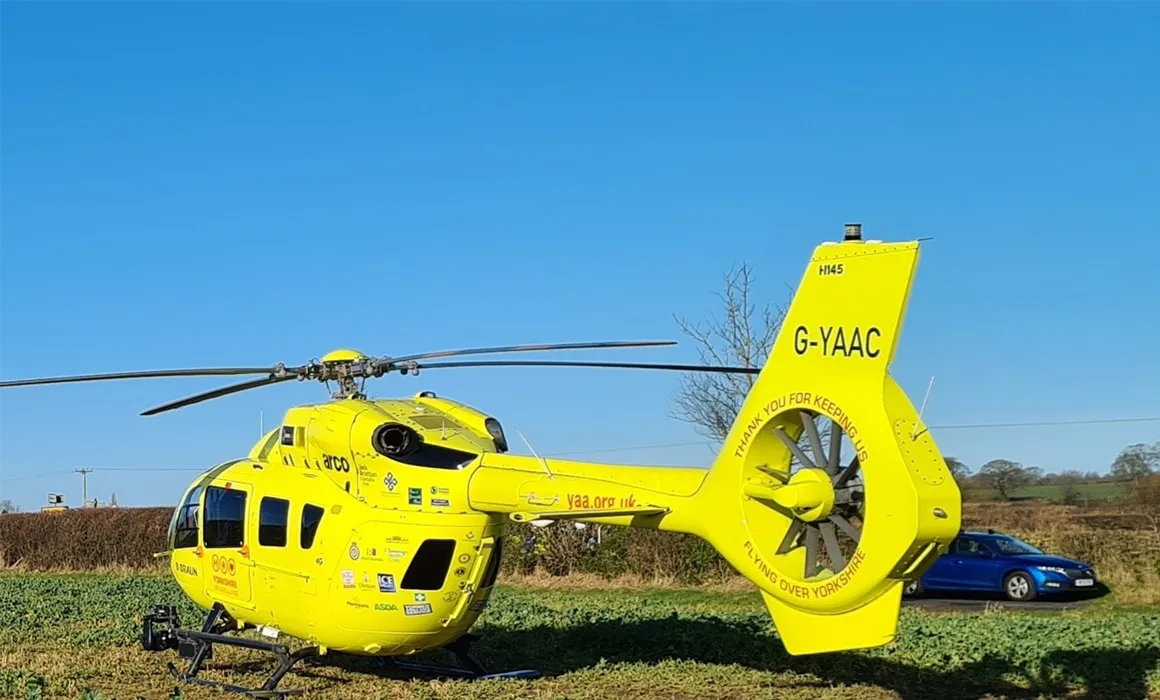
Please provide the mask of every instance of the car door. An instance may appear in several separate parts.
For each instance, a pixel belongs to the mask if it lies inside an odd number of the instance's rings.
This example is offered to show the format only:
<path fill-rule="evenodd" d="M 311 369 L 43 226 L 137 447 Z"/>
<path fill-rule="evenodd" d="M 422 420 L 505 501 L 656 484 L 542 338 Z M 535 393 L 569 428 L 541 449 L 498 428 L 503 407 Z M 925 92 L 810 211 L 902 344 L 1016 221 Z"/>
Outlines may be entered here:
<path fill-rule="evenodd" d="M 987 587 L 989 564 L 983 544 L 977 537 L 963 536 L 956 539 L 949 553 L 939 558 L 943 566 L 939 588 L 953 590 L 980 590 Z"/>
<path fill-rule="evenodd" d="M 950 544 L 947 552 L 938 558 L 921 577 L 921 581 L 924 588 L 931 589 L 955 588 L 959 586 L 956 580 L 956 568 L 953 562 L 958 542 L 958 538 Z"/>
<path fill-rule="evenodd" d="M 1003 579 L 1006 572 L 1012 567 L 1013 558 L 1002 553 L 993 540 L 982 540 L 981 545 L 980 560 L 976 566 L 979 590 L 993 591 L 1003 591 Z"/>

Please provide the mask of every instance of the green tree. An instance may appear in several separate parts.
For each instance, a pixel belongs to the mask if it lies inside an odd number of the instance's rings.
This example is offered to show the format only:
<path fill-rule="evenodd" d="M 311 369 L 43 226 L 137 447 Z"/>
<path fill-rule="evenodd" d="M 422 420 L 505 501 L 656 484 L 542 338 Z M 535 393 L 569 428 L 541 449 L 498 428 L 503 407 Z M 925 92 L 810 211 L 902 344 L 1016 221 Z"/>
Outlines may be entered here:
<path fill-rule="evenodd" d="M 979 476 L 987 483 L 998 492 L 1002 499 L 1008 500 L 1012 491 L 1031 482 L 1035 477 L 1035 470 L 1030 471 L 1017 462 L 1004 459 L 995 459 L 984 464 L 979 470 Z"/>
<path fill-rule="evenodd" d="M 1160 441 L 1150 445 L 1141 442 L 1124 448 L 1114 461 L 1111 467 L 1111 474 L 1117 478 L 1137 482 L 1141 479 L 1150 476 L 1160 470 Z"/>

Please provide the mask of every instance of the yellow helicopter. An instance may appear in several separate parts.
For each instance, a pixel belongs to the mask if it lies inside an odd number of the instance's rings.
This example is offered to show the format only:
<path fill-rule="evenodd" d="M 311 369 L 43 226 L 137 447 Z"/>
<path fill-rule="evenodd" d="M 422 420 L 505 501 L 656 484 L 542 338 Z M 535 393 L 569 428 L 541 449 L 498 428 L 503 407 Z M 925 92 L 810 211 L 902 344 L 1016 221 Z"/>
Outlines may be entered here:
<path fill-rule="evenodd" d="M 498 573 L 506 522 L 569 520 L 690 533 L 709 541 L 734 568 L 758 587 L 787 652 L 798 655 L 883 646 L 895 637 L 903 588 L 943 553 L 961 526 L 961 495 L 933 439 L 902 389 L 889 374 L 919 257 L 919 242 L 863 241 L 859 225 L 847 225 L 844 240 L 816 246 L 765 366 L 761 369 L 646 363 L 435 359 L 489 353 L 673 344 L 666 342 L 583 343 L 467 349 L 382 358 L 342 349 L 302 366 L 161 370 L 0 382 L 2 387 L 122 378 L 258 374 L 263 376 L 144 411 L 146 416 L 238 392 L 288 381 L 334 382 L 338 388 L 327 402 L 295 407 L 244 456 L 213 467 L 187 487 L 170 522 L 167 553 L 172 573 L 185 594 L 209 612 L 200 629 L 182 628 L 172 605 L 156 605 L 142 620 L 142 645 L 149 651 L 177 650 L 187 668 L 168 667 L 178 679 L 254 695 L 279 695 L 299 691 L 275 689 L 294 663 L 307 656 L 332 652 L 380 657 L 401 668 L 465 677 L 536 677 L 536 671 L 489 673 L 470 657 L 471 628 L 485 608 Z M 741 373 L 758 375 L 710 470 L 594 463 L 512 454 L 499 420 L 477 409 L 423 390 L 409 398 L 371 400 L 362 392 L 366 379 L 438 368 L 485 366 L 574 366 Z M 262 688 L 250 689 L 197 677 L 216 643 L 274 653 L 279 663 Z M 451 651 L 464 668 L 442 668 L 404 662 L 408 656 L 438 647 Z M 306 643 L 293 653 L 280 636 Z M 256 628 L 257 639 L 229 634 Z"/>

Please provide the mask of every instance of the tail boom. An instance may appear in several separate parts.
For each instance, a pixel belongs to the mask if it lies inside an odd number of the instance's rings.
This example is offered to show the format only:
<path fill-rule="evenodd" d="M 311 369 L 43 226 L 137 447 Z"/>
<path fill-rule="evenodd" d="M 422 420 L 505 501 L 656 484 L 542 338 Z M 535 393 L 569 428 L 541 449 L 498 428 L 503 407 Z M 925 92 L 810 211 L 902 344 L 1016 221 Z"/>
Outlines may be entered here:
<path fill-rule="evenodd" d="M 486 453 L 469 481 L 468 497 L 472 508 L 487 512 L 508 514 L 514 521 L 523 522 L 534 519 L 560 519 L 687 532 L 695 527 L 690 507 L 708 473 L 703 469 L 602 464 L 495 453 Z"/>
<path fill-rule="evenodd" d="M 907 580 L 919 576 L 959 532 L 962 497 L 934 441 L 903 390 L 889 374 L 918 261 L 918 242 L 888 243 L 849 241 L 816 247 L 768 359 L 749 392 L 711 470 L 597 464 L 492 453 L 483 454 L 470 477 L 468 496 L 473 509 L 508 514 L 516 521 L 559 518 L 691 533 L 707 540 L 742 574 L 757 586 L 789 653 L 806 654 L 880 646 L 896 635 L 902 588 Z"/>

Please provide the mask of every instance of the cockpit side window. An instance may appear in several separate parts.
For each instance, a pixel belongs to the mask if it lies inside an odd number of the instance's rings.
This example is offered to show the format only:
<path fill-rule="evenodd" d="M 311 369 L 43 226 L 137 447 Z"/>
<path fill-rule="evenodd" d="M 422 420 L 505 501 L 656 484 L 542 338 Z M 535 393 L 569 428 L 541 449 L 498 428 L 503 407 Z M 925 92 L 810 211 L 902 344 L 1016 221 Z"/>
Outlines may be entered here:
<path fill-rule="evenodd" d="M 175 549 L 192 548 L 198 546 L 199 536 L 199 503 L 203 488 L 199 485 L 192 489 L 177 510 L 174 517 L 170 540 L 171 546 Z"/>

